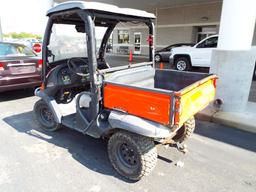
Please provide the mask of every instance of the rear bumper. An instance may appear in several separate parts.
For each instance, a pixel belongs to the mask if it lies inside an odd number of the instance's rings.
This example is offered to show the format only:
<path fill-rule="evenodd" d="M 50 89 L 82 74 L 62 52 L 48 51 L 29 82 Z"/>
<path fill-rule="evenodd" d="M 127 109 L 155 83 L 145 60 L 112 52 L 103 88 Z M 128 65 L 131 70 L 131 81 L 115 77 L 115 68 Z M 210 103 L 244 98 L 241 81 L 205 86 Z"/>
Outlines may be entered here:
<path fill-rule="evenodd" d="M 40 85 L 41 83 L 41 79 L 40 75 L 30 75 L 32 76 L 14 77 L 1 77 L 0 75 L 0 92 L 2 92 L 12 90 L 27 88 L 35 87 Z"/>

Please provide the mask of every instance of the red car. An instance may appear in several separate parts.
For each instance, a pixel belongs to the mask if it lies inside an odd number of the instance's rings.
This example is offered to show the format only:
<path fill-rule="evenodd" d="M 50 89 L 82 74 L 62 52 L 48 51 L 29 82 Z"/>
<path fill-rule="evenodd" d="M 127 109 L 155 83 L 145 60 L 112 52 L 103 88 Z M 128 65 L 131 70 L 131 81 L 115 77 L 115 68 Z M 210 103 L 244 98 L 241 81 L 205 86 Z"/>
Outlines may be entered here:
<path fill-rule="evenodd" d="M 41 82 L 41 76 L 40 78 L 42 64 L 42 60 L 29 48 L 24 45 L 15 43 L 0 42 L 0 92 L 17 89 L 27 88 L 39 86 Z"/>

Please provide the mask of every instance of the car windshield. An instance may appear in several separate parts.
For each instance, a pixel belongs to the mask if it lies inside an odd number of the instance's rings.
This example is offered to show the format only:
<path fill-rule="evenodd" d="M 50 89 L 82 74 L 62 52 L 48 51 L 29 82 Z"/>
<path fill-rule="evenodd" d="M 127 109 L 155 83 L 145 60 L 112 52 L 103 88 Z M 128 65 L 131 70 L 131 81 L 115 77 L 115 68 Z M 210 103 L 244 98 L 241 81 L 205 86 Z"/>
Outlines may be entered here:
<path fill-rule="evenodd" d="M 12 44 L 4 43 L 0 43 L 0 57 L 4 57 L 19 56 L 36 56 L 36 54 L 30 49 L 24 45 Z"/>

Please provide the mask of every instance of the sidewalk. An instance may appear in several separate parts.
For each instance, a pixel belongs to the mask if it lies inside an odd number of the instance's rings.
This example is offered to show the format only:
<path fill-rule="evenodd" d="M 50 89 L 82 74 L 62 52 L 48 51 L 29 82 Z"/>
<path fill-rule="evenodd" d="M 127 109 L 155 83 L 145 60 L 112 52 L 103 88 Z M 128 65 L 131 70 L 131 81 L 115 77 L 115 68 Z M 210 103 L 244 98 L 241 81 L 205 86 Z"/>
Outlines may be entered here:
<path fill-rule="evenodd" d="M 207 108 L 196 115 L 196 118 L 204 121 L 208 121 L 225 125 L 250 132 L 256 133 L 256 103 L 252 102 L 248 102 L 247 109 L 246 111 L 242 113 L 234 112 L 226 112 L 216 111 L 212 106 L 208 106 Z"/>

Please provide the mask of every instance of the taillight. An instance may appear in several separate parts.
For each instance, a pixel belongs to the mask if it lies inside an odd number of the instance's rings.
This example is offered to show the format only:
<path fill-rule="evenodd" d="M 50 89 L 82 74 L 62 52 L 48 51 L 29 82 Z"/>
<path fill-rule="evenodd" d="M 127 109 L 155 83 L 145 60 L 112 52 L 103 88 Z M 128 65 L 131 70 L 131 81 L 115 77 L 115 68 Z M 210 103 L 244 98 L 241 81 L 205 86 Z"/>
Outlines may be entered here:
<path fill-rule="evenodd" d="M 4 71 L 5 70 L 4 67 L 4 63 L 0 62 L 0 71 Z"/>
<path fill-rule="evenodd" d="M 40 91 L 41 89 L 43 91 L 45 88 L 45 86 L 43 82 L 40 87 Z"/>
<path fill-rule="evenodd" d="M 180 120 L 181 108 L 181 104 L 180 99 L 176 98 L 175 103 L 175 112 L 174 116 L 175 114 L 174 119 L 174 123 L 175 125 L 179 125 Z"/>
<path fill-rule="evenodd" d="M 43 60 L 41 59 L 39 60 L 38 61 L 38 68 L 42 68 Z"/>
<path fill-rule="evenodd" d="M 217 79 L 215 79 L 217 78 L 213 79 L 213 84 L 216 89 L 217 85 Z"/>

